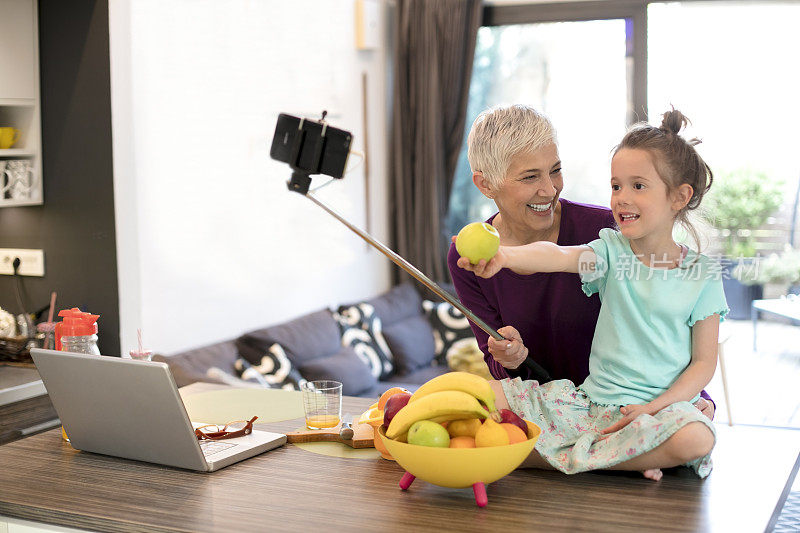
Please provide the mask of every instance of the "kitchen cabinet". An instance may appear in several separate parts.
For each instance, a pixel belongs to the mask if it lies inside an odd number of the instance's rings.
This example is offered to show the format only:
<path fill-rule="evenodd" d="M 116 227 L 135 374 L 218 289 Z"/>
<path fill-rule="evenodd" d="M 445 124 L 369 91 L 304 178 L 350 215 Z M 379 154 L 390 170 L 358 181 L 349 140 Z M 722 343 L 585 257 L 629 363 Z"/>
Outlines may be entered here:
<path fill-rule="evenodd" d="M 0 128 L 13 128 L 13 130 L 0 130 L 0 207 L 43 204 L 41 151 L 41 120 L 40 99 L 37 0 L 0 0 Z M 3 148 L 3 133 L 17 138 L 12 146 Z"/>

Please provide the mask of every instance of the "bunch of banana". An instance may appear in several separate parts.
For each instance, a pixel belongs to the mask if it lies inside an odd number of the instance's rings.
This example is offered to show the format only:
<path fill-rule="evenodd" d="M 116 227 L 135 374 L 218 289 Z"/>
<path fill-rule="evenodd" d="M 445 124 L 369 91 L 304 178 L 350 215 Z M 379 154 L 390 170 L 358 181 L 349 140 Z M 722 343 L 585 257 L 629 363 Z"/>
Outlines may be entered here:
<path fill-rule="evenodd" d="M 439 423 L 452 420 L 468 418 L 479 418 L 484 419 L 491 415 L 481 405 L 475 397 L 465 392 L 454 390 L 434 392 L 400 409 L 391 421 L 386 432 L 387 438 L 395 439 L 406 433 L 415 422 L 422 420 L 433 420 Z"/>
<path fill-rule="evenodd" d="M 496 411 L 494 393 L 486 379 L 464 372 L 451 372 L 437 377 L 423 384 L 411 397 L 408 404 L 397 412 L 391 421 L 386 431 L 386 437 L 394 439 L 401 437 L 418 420 L 432 420 L 439 423 L 447 421 L 470 418 L 486 419 Z"/>
<path fill-rule="evenodd" d="M 424 384 L 414 393 L 409 401 L 411 403 L 436 392 L 453 390 L 460 391 L 470 394 L 483 403 L 490 412 L 496 411 L 495 404 L 495 395 L 487 380 L 479 376 L 465 372 L 451 372 L 435 377 Z"/>

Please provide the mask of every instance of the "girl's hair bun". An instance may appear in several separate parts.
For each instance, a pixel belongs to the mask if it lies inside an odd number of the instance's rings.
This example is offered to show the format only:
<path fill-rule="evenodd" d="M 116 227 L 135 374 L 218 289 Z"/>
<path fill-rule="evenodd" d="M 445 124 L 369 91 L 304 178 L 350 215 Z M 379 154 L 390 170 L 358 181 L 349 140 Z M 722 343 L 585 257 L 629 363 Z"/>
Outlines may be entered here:
<path fill-rule="evenodd" d="M 664 113 L 660 129 L 666 133 L 672 133 L 677 135 L 681 130 L 691 122 L 679 111 L 673 108 L 673 109 Z"/>

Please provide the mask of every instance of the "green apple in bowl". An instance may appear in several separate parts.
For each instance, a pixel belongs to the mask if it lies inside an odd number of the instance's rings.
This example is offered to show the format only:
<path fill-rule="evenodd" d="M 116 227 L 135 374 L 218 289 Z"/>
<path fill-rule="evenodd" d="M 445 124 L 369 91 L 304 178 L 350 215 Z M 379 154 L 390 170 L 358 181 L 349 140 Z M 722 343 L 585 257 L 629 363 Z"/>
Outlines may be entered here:
<path fill-rule="evenodd" d="M 424 446 L 448 448 L 450 443 L 450 437 L 446 428 L 439 423 L 428 420 L 420 420 L 411 425 L 408 432 L 407 440 L 409 444 Z"/>
<path fill-rule="evenodd" d="M 489 224 L 484 222 L 477 222 L 466 225 L 458 234 L 456 240 L 456 249 L 460 256 L 467 257 L 471 264 L 477 264 L 482 259 L 489 261 L 497 252 L 499 248 L 499 234 L 496 228 Z"/>

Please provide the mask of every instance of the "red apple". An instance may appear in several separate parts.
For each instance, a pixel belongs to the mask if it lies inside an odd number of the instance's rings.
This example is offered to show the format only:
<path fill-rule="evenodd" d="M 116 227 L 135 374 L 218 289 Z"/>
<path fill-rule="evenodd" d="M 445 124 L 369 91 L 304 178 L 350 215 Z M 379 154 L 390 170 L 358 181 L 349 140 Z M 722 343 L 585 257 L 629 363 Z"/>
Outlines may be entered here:
<path fill-rule="evenodd" d="M 500 409 L 499 412 L 501 416 L 501 423 L 510 423 L 515 425 L 524 431 L 527 436 L 528 432 L 528 428 L 526 422 L 512 411 L 508 409 Z"/>
<path fill-rule="evenodd" d="M 398 411 L 407 405 L 412 395 L 409 393 L 398 393 L 389 397 L 384 408 L 384 413 L 383 424 L 386 429 Z"/>

